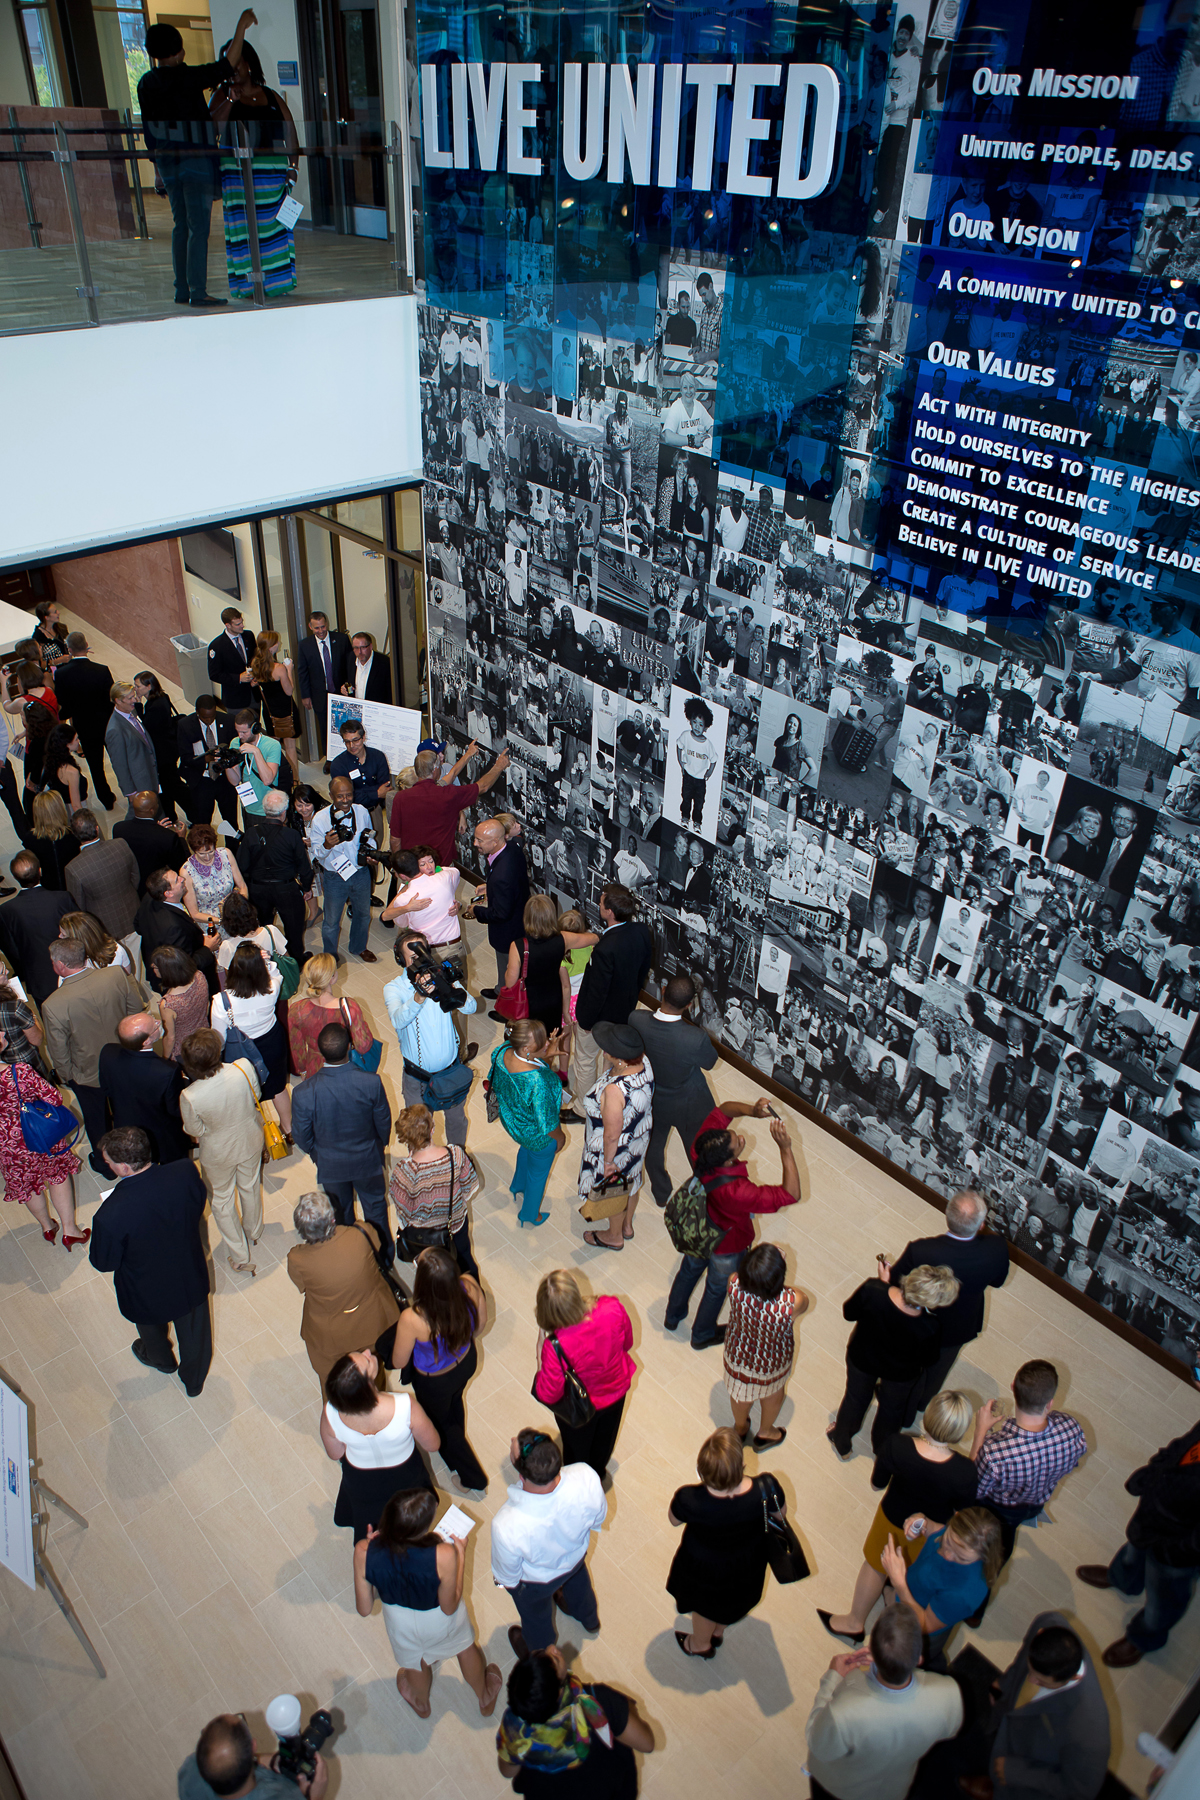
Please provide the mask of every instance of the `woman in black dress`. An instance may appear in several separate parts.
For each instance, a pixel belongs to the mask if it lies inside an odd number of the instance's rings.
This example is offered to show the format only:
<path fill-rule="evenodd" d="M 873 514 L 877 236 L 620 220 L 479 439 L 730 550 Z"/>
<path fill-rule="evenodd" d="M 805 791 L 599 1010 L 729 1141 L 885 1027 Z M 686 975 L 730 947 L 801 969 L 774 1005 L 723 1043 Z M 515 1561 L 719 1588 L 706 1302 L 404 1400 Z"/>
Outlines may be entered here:
<path fill-rule="evenodd" d="M 746 1617 L 761 1600 L 768 1565 L 763 1486 L 770 1487 L 769 1503 L 785 1512 L 783 1493 L 771 1475 L 752 1480 L 744 1473 L 743 1446 L 734 1429 L 720 1428 L 703 1443 L 696 1464 L 701 1483 L 677 1489 L 667 1514 L 671 1525 L 684 1527 L 683 1537 L 672 1563 L 666 1586 L 679 1612 L 692 1614 L 691 1633 L 674 1633 L 684 1655 L 711 1659 L 723 1641 L 726 1627 Z"/>
<path fill-rule="evenodd" d="M 46 738 L 42 774 L 42 791 L 56 794 L 62 799 L 69 815 L 87 803 L 88 782 L 81 772 L 75 757 L 81 753 L 80 741 L 75 726 L 58 724 L 52 729 Z"/>
<path fill-rule="evenodd" d="M 58 792 L 45 791 L 34 796 L 30 810 L 31 831 L 23 834 L 23 845 L 37 856 L 41 869 L 41 886 L 49 891 L 66 891 L 65 872 L 67 865 L 80 853 L 82 846 L 70 829 L 68 811 Z"/>
<path fill-rule="evenodd" d="M 298 721 L 295 714 L 292 660 L 281 657 L 281 636 L 272 630 L 258 633 L 256 652 L 250 666 L 254 687 L 259 691 L 271 735 L 278 739 L 292 768 L 294 779 L 298 781 L 300 775 L 297 748 Z"/>
<path fill-rule="evenodd" d="M 876 1458 L 871 1486 L 886 1488 L 863 1546 L 863 1558 L 849 1612 L 838 1616 L 816 1609 L 828 1632 L 862 1643 L 868 1617 L 888 1581 L 880 1557 L 890 1538 L 911 1567 L 923 1549 L 926 1540 L 917 1526 L 918 1519 L 934 1531 L 976 1500 L 977 1472 L 974 1461 L 954 1448 L 970 1431 L 974 1414 L 969 1398 L 958 1391 L 943 1391 L 932 1397 L 923 1414 L 921 1435 L 916 1438 L 898 1430 L 884 1442 Z"/>
<path fill-rule="evenodd" d="M 933 1313 L 951 1304 L 958 1296 L 960 1282 L 948 1266 L 920 1265 L 895 1285 L 877 1277 L 865 1281 L 843 1304 L 843 1316 L 856 1324 L 846 1348 L 847 1384 L 837 1415 L 827 1434 L 841 1459 L 852 1454 L 852 1441 L 878 1388 L 878 1406 L 872 1429 L 872 1447 L 878 1457 L 887 1438 L 902 1428 L 909 1396 L 916 1380 L 937 1358 L 941 1342 L 940 1327 Z"/>
<path fill-rule="evenodd" d="M 179 758 L 177 733 L 179 714 L 154 671 L 144 670 L 135 675 L 134 682 L 138 702 L 136 710 L 152 743 L 159 775 L 161 805 L 163 814 L 173 822 L 178 818 L 174 808 L 177 802 L 185 804 L 188 797 L 178 767 Z"/>
<path fill-rule="evenodd" d="M 525 981 L 530 1019 L 540 1019 L 549 1038 L 562 1027 L 565 1017 L 569 1023 L 570 983 L 564 963 L 568 951 L 591 946 L 599 941 L 596 933 L 564 931 L 559 928 L 557 906 L 548 894 L 533 894 L 527 902 L 523 914 L 524 938 L 511 944 L 504 984 L 511 986 L 519 979 L 526 953 L 528 957 Z M 565 1040 L 559 1060 L 560 1073 L 565 1077 L 569 1059 L 569 1040 Z"/>

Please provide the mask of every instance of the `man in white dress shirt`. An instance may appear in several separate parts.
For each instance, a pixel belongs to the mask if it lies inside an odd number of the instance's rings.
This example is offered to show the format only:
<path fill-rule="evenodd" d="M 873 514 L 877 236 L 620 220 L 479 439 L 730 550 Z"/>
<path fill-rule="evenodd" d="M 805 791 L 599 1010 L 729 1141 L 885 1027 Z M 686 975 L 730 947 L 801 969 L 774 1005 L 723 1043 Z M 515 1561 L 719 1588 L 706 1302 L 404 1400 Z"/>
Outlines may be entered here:
<path fill-rule="evenodd" d="M 563 1466 L 560 1447 L 546 1433 L 524 1428 L 512 1441 L 509 1455 L 520 1480 L 507 1489 L 508 1499 L 493 1518 L 491 1529 L 491 1570 L 497 1583 L 510 1591 L 522 1622 L 509 1630 L 509 1640 L 519 1659 L 556 1644 L 555 1603 L 590 1633 L 600 1630 L 596 1598 L 585 1559 L 591 1533 L 600 1529 L 608 1513 L 600 1478 L 587 1463 Z"/>

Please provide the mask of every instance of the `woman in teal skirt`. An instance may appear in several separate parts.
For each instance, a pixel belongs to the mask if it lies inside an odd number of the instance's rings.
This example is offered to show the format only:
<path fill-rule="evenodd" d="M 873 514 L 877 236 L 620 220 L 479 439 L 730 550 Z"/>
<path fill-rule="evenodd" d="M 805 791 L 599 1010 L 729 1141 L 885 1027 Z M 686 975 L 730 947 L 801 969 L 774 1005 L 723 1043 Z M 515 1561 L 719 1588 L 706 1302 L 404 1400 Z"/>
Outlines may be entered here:
<path fill-rule="evenodd" d="M 293 232 L 278 220 L 279 209 L 291 191 L 298 168 L 298 141 L 290 112 L 283 97 L 266 87 L 259 56 L 250 44 L 244 43 L 233 81 L 220 90 L 211 107 L 213 120 L 222 129 L 221 182 L 229 287 L 236 298 L 253 298 L 253 283 L 241 162 L 234 153 L 236 138 L 232 126 L 245 124 L 252 153 L 253 188 L 264 290 L 268 297 L 288 292 L 297 285 Z"/>
<path fill-rule="evenodd" d="M 536 1226 L 546 1221 L 550 1215 L 539 1211 L 546 1183 L 557 1150 L 565 1147 L 565 1135 L 558 1123 L 563 1088 L 549 1064 L 561 1049 L 559 1031 L 548 1039 L 544 1025 L 537 1019 L 522 1019 L 511 1024 L 508 1040 L 493 1053 L 489 1075 L 490 1093 L 498 1106 L 500 1123 L 519 1147 L 510 1192 L 523 1202 L 518 1216 L 520 1225 Z"/>

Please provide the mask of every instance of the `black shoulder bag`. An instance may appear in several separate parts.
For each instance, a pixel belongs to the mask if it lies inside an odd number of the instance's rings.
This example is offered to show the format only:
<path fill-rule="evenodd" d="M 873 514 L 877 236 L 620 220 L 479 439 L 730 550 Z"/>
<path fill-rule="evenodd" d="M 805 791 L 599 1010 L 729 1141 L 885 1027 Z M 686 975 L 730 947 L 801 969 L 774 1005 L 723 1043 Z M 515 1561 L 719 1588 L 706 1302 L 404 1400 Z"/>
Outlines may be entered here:
<path fill-rule="evenodd" d="M 564 1392 L 557 1401 L 549 1403 L 540 1400 L 536 1387 L 536 1377 L 531 1391 L 540 1404 L 547 1405 L 562 1426 L 574 1429 L 584 1426 L 594 1418 L 597 1410 L 581 1380 L 558 1341 L 556 1333 L 550 1331 L 548 1338 L 560 1361 L 564 1380 Z"/>
<path fill-rule="evenodd" d="M 450 1227 L 452 1217 L 455 1188 L 455 1166 L 452 1151 L 448 1150 L 450 1165 L 450 1180 L 446 1219 L 444 1226 L 422 1227 L 407 1225 L 398 1228 L 396 1236 L 396 1250 L 398 1258 L 407 1263 L 413 1263 L 421 1252 L 429 1247 L 444 1250 L 457 1262 L 457 1255 Z"/>
<path fill-rule="evenodd" d="M 763 1510 L 763 1525 L 767 1540 L 767 1560 L 775 1579 L 781 1584 L 790 1584 L 808 1577 L 811 1571 L 799 1539 L 782 1509 L 784 1498 L 782 1490 L 773 1475 L 763 1475 L 756 1479 Z"/>

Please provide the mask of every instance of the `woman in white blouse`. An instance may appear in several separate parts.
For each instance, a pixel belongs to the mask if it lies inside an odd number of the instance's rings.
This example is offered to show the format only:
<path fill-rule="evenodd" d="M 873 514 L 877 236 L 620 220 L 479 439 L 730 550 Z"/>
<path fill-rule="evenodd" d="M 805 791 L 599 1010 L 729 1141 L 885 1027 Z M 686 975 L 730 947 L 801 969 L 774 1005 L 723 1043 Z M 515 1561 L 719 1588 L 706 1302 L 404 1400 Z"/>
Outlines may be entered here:
<path fill-rule="evenodd" d="M 344 1354 L 333 1366 L 324 1382 L 327 1401 L 320 1418 L 320 1437 L 329 1459 L 342 1462 L 342 1478 L 334 1514 L 335 1525 L 352 1526 L 356 1544 L 376 1525 L 384 1505 L 396 1491 L 434 1487 L 418 1448 L 431 1452 L 440 1448 L 440 1435 L 417 1401 L 404 1392 L 380 1391 L 376 1385 L 381 1364 L 373 1348 Z"/>
<path fill-rule="evenodd" d="M 230 958 L 225 989 L 212 1000 L 211 1025 L 223 1039 L 231 1024 L 253 1040 L 268 1069 L 262 1086 L 262 1099 L 272 1099 L 287 1141 L 292 1143 L 287 1028 L 277 1017 L 276 1004 L 283 980 L 276 966 L 265 958 L 257 944 L 241 941 Z"/>

